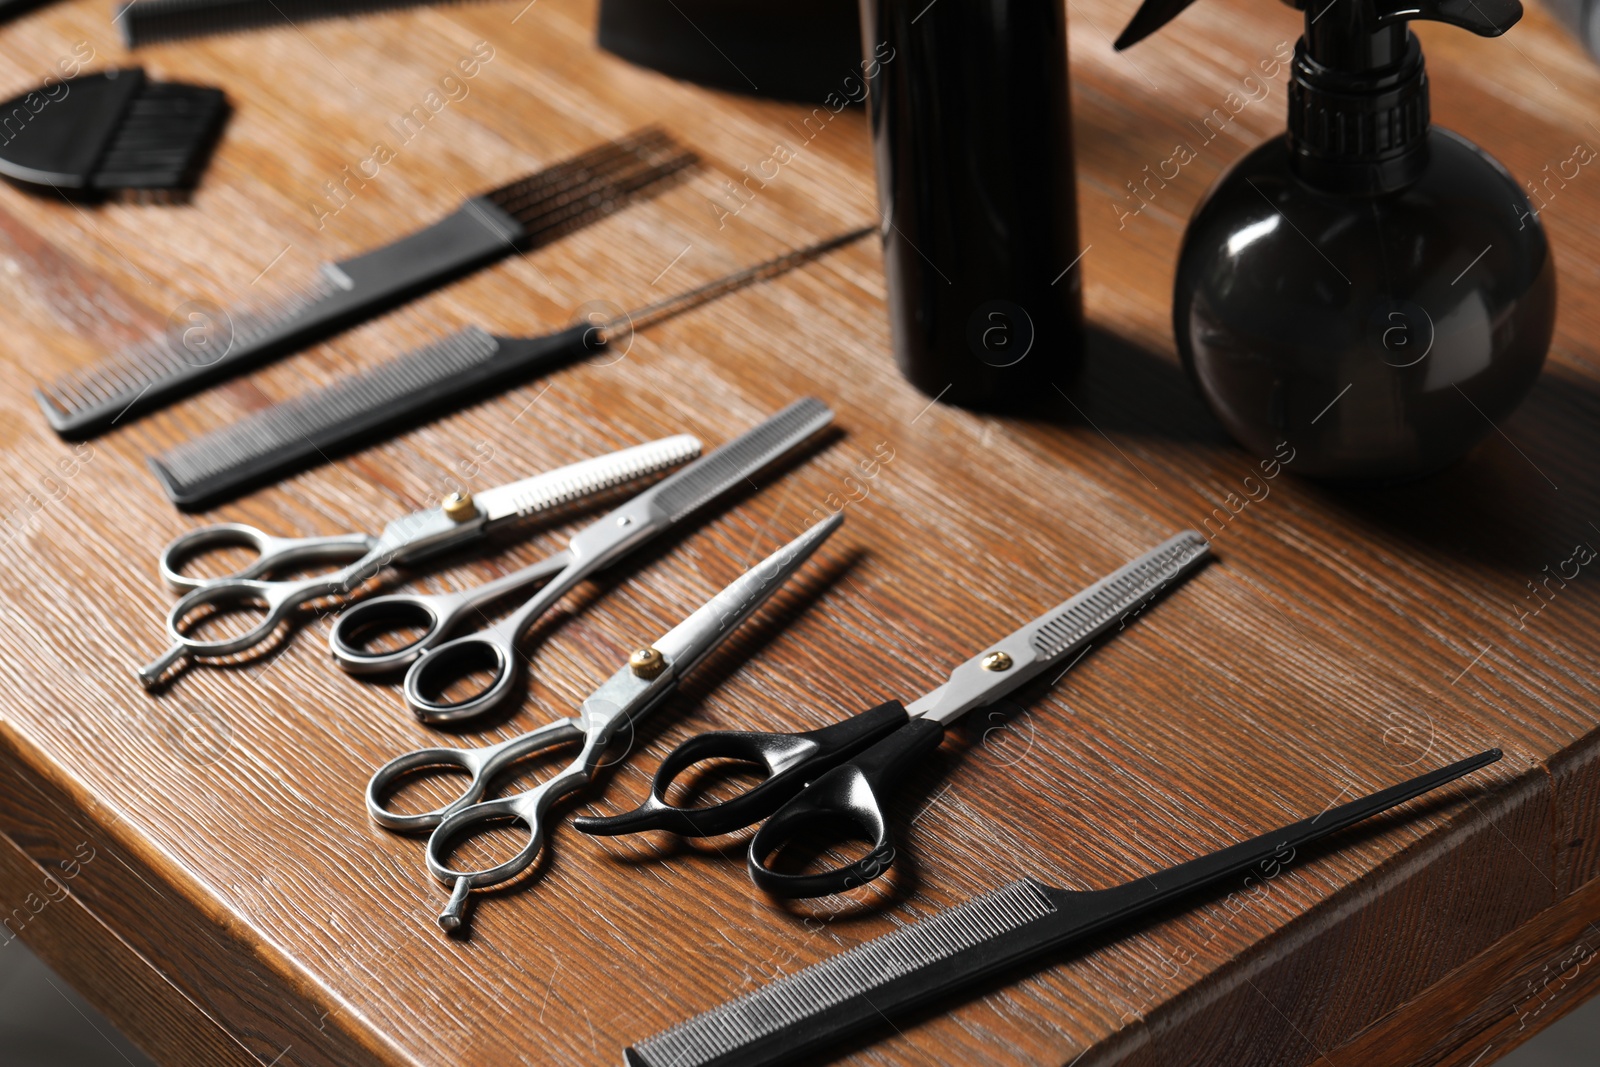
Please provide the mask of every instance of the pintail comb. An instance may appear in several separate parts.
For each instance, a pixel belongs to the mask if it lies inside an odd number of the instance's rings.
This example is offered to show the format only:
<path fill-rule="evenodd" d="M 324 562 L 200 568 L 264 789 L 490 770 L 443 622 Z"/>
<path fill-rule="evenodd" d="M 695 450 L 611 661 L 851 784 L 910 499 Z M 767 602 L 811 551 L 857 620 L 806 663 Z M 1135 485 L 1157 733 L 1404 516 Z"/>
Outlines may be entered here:
<path fill-rule="evenodd" d="M 215 88 L 151 81 L 139 67 L 91 74 L 34 89 L 0 105 L 0 175 L 24 187 L 58 192 L 73 198 L 96 199 L 123 192 L 159 199 L 179 199 L 196 185 L 229 110 L 223 92 Z"/>
<path fill-rule="evenodd" d="M 661 191 L 697 162 L 696 155 L 653 127 L 623 137 L 472 198 L 441 220 L 353 258 L 323 265 L 320 271 L 278 298 L 200 312 L 145 340 L 70 372 L 35 390 L 42 411 L 55 431 L 69 438 L 91 437 L 215 383 L 298 350 L 522 250 L 546 244 Z"/>

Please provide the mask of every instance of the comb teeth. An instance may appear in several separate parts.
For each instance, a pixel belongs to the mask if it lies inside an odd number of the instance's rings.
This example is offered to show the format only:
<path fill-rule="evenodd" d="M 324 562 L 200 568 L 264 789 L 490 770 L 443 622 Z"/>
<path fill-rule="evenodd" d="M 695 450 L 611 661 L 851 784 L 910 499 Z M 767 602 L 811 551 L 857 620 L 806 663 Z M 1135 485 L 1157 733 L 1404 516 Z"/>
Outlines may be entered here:
<path fill-rule="evenodd" d="M 282 450 L 307 441 L 314 446 L 323 434 L 402 397 L 419 391 L 494 357 L 500 346 L 494 337 L 477 327 L 469 327 L 434 343 L 414 350 L 384 364 L 258 412 L 236 423 L 187 442 L 158 458 L 170 484 L 186 494 L 219 474 L 279 455 Z"/>
<path fill-rule="evenodd" d="M 889 982 L 1057 911 L 1054 905 L 1038 885 L 1025 878 L 822 961 L 671 1028 L 634 1046 L 629 1061 L 647 1067 L 700 1067 L 727 1057 L 762 1037 L 822 1013 L 826 1009 L 871 992 Z"/>
<path fill-rule="evenodd" d="M 489 259 L 458 261 L 449 257 L 468 255 L 459 248 L 435 265 L 418 261 L 403 242 L 422 236 L 423 230 L 344 264 L 363 264 L 365 282 L 350 277 L 338 266 L 326 266 L 315 287 L 264 310 L 233 315 L 231 343 L 198 353 L 186 340 L 195 330 L 179 328 L 65 376 L 36 390 L 45 414 L 57 432 L 70 436 L 105 432 L 136 405 L 142 413 L 261 361 L 288 353 L 338 329 L 346 329 L 382 309 L 513 251 L 502 228 L 484 224 L 485 205 L 471 202 L 428 230 L 444 229 L 448 239 L 472 251 L 474 242 L 488 242 L 472 253 Z M 659 130 L 648 130 L 591 151 L 487 194 L 483 197 L 512 216 L 523 229 L 517 247 L 547 242 L 623 207 L 696 160 Z M 341 299 L 316 306 L 337 293 Z"/>
<path fill-rule="evenodd" d="M 191 189 L 208 157 L 228 111 L 224 92 L 213 88 L 171 83 L 146 83 L 131 103 L 90 180 L 95 189 Z"/>
<path fill-rule="evenodd" d="M 760 425 L 660 484 L 655 491 L 654 504 L 674 523 L 751 473 L 759 469 L 830 423 L 833 417 L 832 410 L 815 398 L 805 398 L 790 405 Z"/>
<path fill-rule="evenodd" d="M 678 145 L 663 129 L 648 128 L 599 147 L 535 175 L 518 180 L 483 195 L 530 231 L 547 240 L 575 230 L 624 206 L 699 161 L 692 152 Z"/>
<path fill-rule="evenodd" d="M 1124 568 L 1097 585 L 1087 596 L 1041 626 L 1032 637 L 1034 648 L 1044 657 L 1049 658 L 1088 638 L 1158 592 L 1160 588 L 1209 551 L 1209 543 L 1199 533 L 1188 531 L 1173 538 L 1166 544 Z"/>
<path fill-rule="evenodd" d="M 692 437 L 681 435 L 628 449 L 620 453 L 577 464 L 571 472 L 560 477 L 536 478 L 525 488 L 507 497 L 506 509 L 519 516 L 554 510 L 655 473 L 675 467 L 699 455 L 699 442 Z"/>
<path fill-rule="evenodd" d="M 340 289 L 328 277 L 319 275 L 314 284 L 270 303 L 223 317 L 231 327 L 231 336 L 219 340 L 211 335 L 212 326 L 172 327 L 168 332 L 127 348 L 96 363 L 58 378 L 38 391 L 63 417 L 121 400 L 131 403 L 149 384 L 171 376 L 179 376 L 227 357 L 227 352 L 249 346 Z M 221 352 L 210 351 L 214 344 Z"/>

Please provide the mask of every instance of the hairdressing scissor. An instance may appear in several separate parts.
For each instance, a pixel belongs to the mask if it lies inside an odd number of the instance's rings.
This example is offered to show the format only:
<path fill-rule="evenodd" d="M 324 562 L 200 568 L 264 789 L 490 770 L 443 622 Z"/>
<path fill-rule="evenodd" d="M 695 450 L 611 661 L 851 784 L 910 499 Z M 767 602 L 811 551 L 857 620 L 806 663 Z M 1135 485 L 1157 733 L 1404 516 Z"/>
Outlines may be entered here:
<path fill-rule="evenodd" d="M 556 719 L 521 736 L 477 749 L 425 748 L 398 757 L 378 769 L 369 782 L 365 801 L 373 818 L 387 828 L 405 831 L 431 830 L 426 852 L 429 871 L 451 889 L 451 898 L 437 920 L 446 931 L 460 928 L 471 889 L 508 881 L 526 869 L 544 848 L 546 812 L 555 801 L 590 781 L 604 750 L 620 729 L 638 723 L 676 689 L 679 680 L 743 623 L 789 578 L 842 523 L 842 514 L 823 520 L 742 575 L 660 639 L 635 651 L 624 666 L 585 700 L 574 717 Z M 457 801 L 424 814 L 401 814 L 388 811 L 383 802 L 403 780 L 430 771 L 466 771 L 471 779 Z M 464 871 L 449 867 L 453 847 L 463 839 L 509 821 L 520 822 L 530 831 L 527 843 L 513 858 L 490 868 Z M 582 747 L 569 766 L 538 786 L 513 796 L 484 801 L 493 779 L 519 760 L 554 746 L 581 741 Z"/>
<path fill-rule="evenodd" d="M 298 538 L 273 536 L 249 525 L 229 523 L 204 526 L 174 538 L 157 557 L 161 576 L 171 588 L 186 592 L 169 611 L 165 624 L 172 644 L 161 657 L 136 671 L 143 685 L 152 686 L 178 661 L 189 656 L 227 656 L 263 643 L 299 604 L 325 598 L 350 598 L 366 581 L 391 564 L 410 563 L 477 540 L 507 523 L 544 513 L 661 473 L 700 454 L 700 442 L 692 436 L 678 435 L 573 464 L 472 495 L 456 493 L 444 498 L 440 505 L 393 520 L 377 537 L 362 533 Z M 183 625 L 208 609 L 259 608 L 261 619 L 245 633 L 209 640 L 183 633 Z M 219 578 L 196 578 L 181 573 L 180 566 L 207 552 L 230 548 L 252 549 L 256 557 L 244 568 Z M 542 577 L 529 568 L 487 584 L 458 611 Z M 264 576 L 294 568 L 344 562 L 342 567 L 306 578 L 273 580 Z"/>
<path fill-rule="evenodd" d="M 433 722 L 459 720 L 480 714 L 504 700 L 511 691 L 522 661 L 516 646 L 538 618 L 579 583 L 680 522 L 802 443 L 831 422 L 834 413 L 820 401 L 808 397 L 788 406 L 758 426 L 642 492 L 572 536 L 567 548 L 529 569 L 550 580 L 512 614 L 491 627 L 424 648 L 409 665 L 403 687 L 406 703 L 419 718 Z M 330 643 L 337 660 L 348 668 L 359 666 L 365 653 L 353 638 L 388 624 L 412 625 L 429 606 L 419 598 L 400 595 L 369 600 L 350 609 L 331 632 Z M 465 698 L 449 697 L 450 686 L 485 678 L 489 680 Z M 428 636 L 442 636 L 444 627 L 435 625 Z"/>
<path fill-rule="evenodd" d="M 757 886 L 782 897 L 809 897 L 841 892 L 866 884 L 888 869 L 895 857 L 885 815 L 884 795 L 901 773 L 929 755 L 941 742 L 947 725 L 974 709 L 989 706 L 1055 664 L 1075 662 L 1099 636 L 1122 623 L 1208 555 L 1209 543 L 1195 531 L 1185 531 L 1087 588 L 958 666 L 940 686 L 907 705 L 891 700 L 839 723 L 805 733 L 711 732 L 692 737 L 675 748 L 658 767 L 648 799 L 635 811 L 609 817 L 578 817 L 573 823 L 581 832 L 608 836 L 660 829 L 695 837 L 725 834 L 767 820 L 750 842 L 747 867 Z M 766 770 L 765 780 L 732 800 L 688 809 L 667 802 L 670 785 L 693 765 L 714 760 L 734 761 Z M 872 844 L 863 858 L 820 873 L 790 873 L 774 869 L 770 861 L 806 830 L 839 846 L 856 839 Z"/>

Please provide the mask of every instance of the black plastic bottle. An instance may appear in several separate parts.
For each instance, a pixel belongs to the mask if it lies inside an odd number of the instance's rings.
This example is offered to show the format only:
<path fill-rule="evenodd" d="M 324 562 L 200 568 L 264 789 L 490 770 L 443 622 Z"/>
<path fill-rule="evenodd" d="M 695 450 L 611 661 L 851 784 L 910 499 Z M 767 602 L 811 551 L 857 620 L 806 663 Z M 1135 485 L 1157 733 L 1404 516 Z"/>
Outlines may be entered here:
<path fill-rule="evenodd" d="M 1287 133 L 1255 149 L 1220 178 L 1196 210 L 1182 243 L 1174 303 L 1174 330 L 1182 359 L 1217 417 L 1244 447 L 1264 457 L 1286 442 L 1294 451 L 1290 470 L 1308 476 L 1355 481 L 1397 481 L 1429 474 L 1463 455 L 1524 399 L 1540 372 L 1552 334 L 1556 301 L 1554 264 L 1538 213 L 1521 187 L 1498 162 L 1470 142 L 1430 123 L 1428 80 L 1419 43 L 1406 24 L 1413 18 L 1447 22 L 1488 38 L 1506 31 L 1523 14 L 1518 0 L 1314 0 L 1293 60 Z M 1148 0 L 1117 44 L 1125 48 L 1171 20 L 1189 1 Z"/>
<path fill-rule="evenodd" d="M 1017 409 L 1032 406 L 1075 373 L 1083 351 L 1081 285 L 1067 73 L 1066 22 L 1064 0 L 861 0 L 863 51 L 868 60 L 869 106 L 875 147 L 893 342 L 900 371 L 920 390 L 945 402 L 978 409 Z"/>

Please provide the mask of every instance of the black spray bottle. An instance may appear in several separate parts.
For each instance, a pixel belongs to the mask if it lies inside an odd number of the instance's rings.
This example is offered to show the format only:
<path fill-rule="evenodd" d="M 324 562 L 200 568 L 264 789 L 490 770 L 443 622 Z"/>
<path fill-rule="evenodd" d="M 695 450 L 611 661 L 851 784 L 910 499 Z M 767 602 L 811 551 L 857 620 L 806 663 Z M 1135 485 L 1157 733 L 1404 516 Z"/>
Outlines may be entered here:
<path fill-rule="evenodd" d="M 1556 274 L 1542 224 L 1522 188 L 1498 162 L 1470 142 L 1430 123 L 1428 78 L 1409 20 L 1443 21 L 1489 38 L 1506 32 L 1523 14 L 1518 0 L 1291 0 L 1307 17 L 1293 62 L 1287 133 L 1255 149 L 1218 180 L 1190 220 L 1181 251 L 1174 304 L 1175 335 L 1184 364 L 1226 429 L 1249 450 L 1265 457 L 1287 441 L 1295 456 L 1290 469 L 1308 476 L 1357 481 L 1395 481 L 1429 474 L 1465 454 L 1525 397 L 1539 373 L 1553 332 Z M 1165 25 L 1193 0 L 1147 0 L 1116 44 L 1125 48 Z"/>
<path fill-rule="evenodd" d="M 1083 346 L 1081 284 L 1067 68 L 1065 0 L 861 0 L 864 54 L 880 60 L 869 80 L 869 107 L 875 148 L 893 343 L 901 372 L 920 390 L 947 403 L 990 410 L 1027 408 L 1055 397 L 1052 382 L 1066 386 L 1079 363 Z"/>

